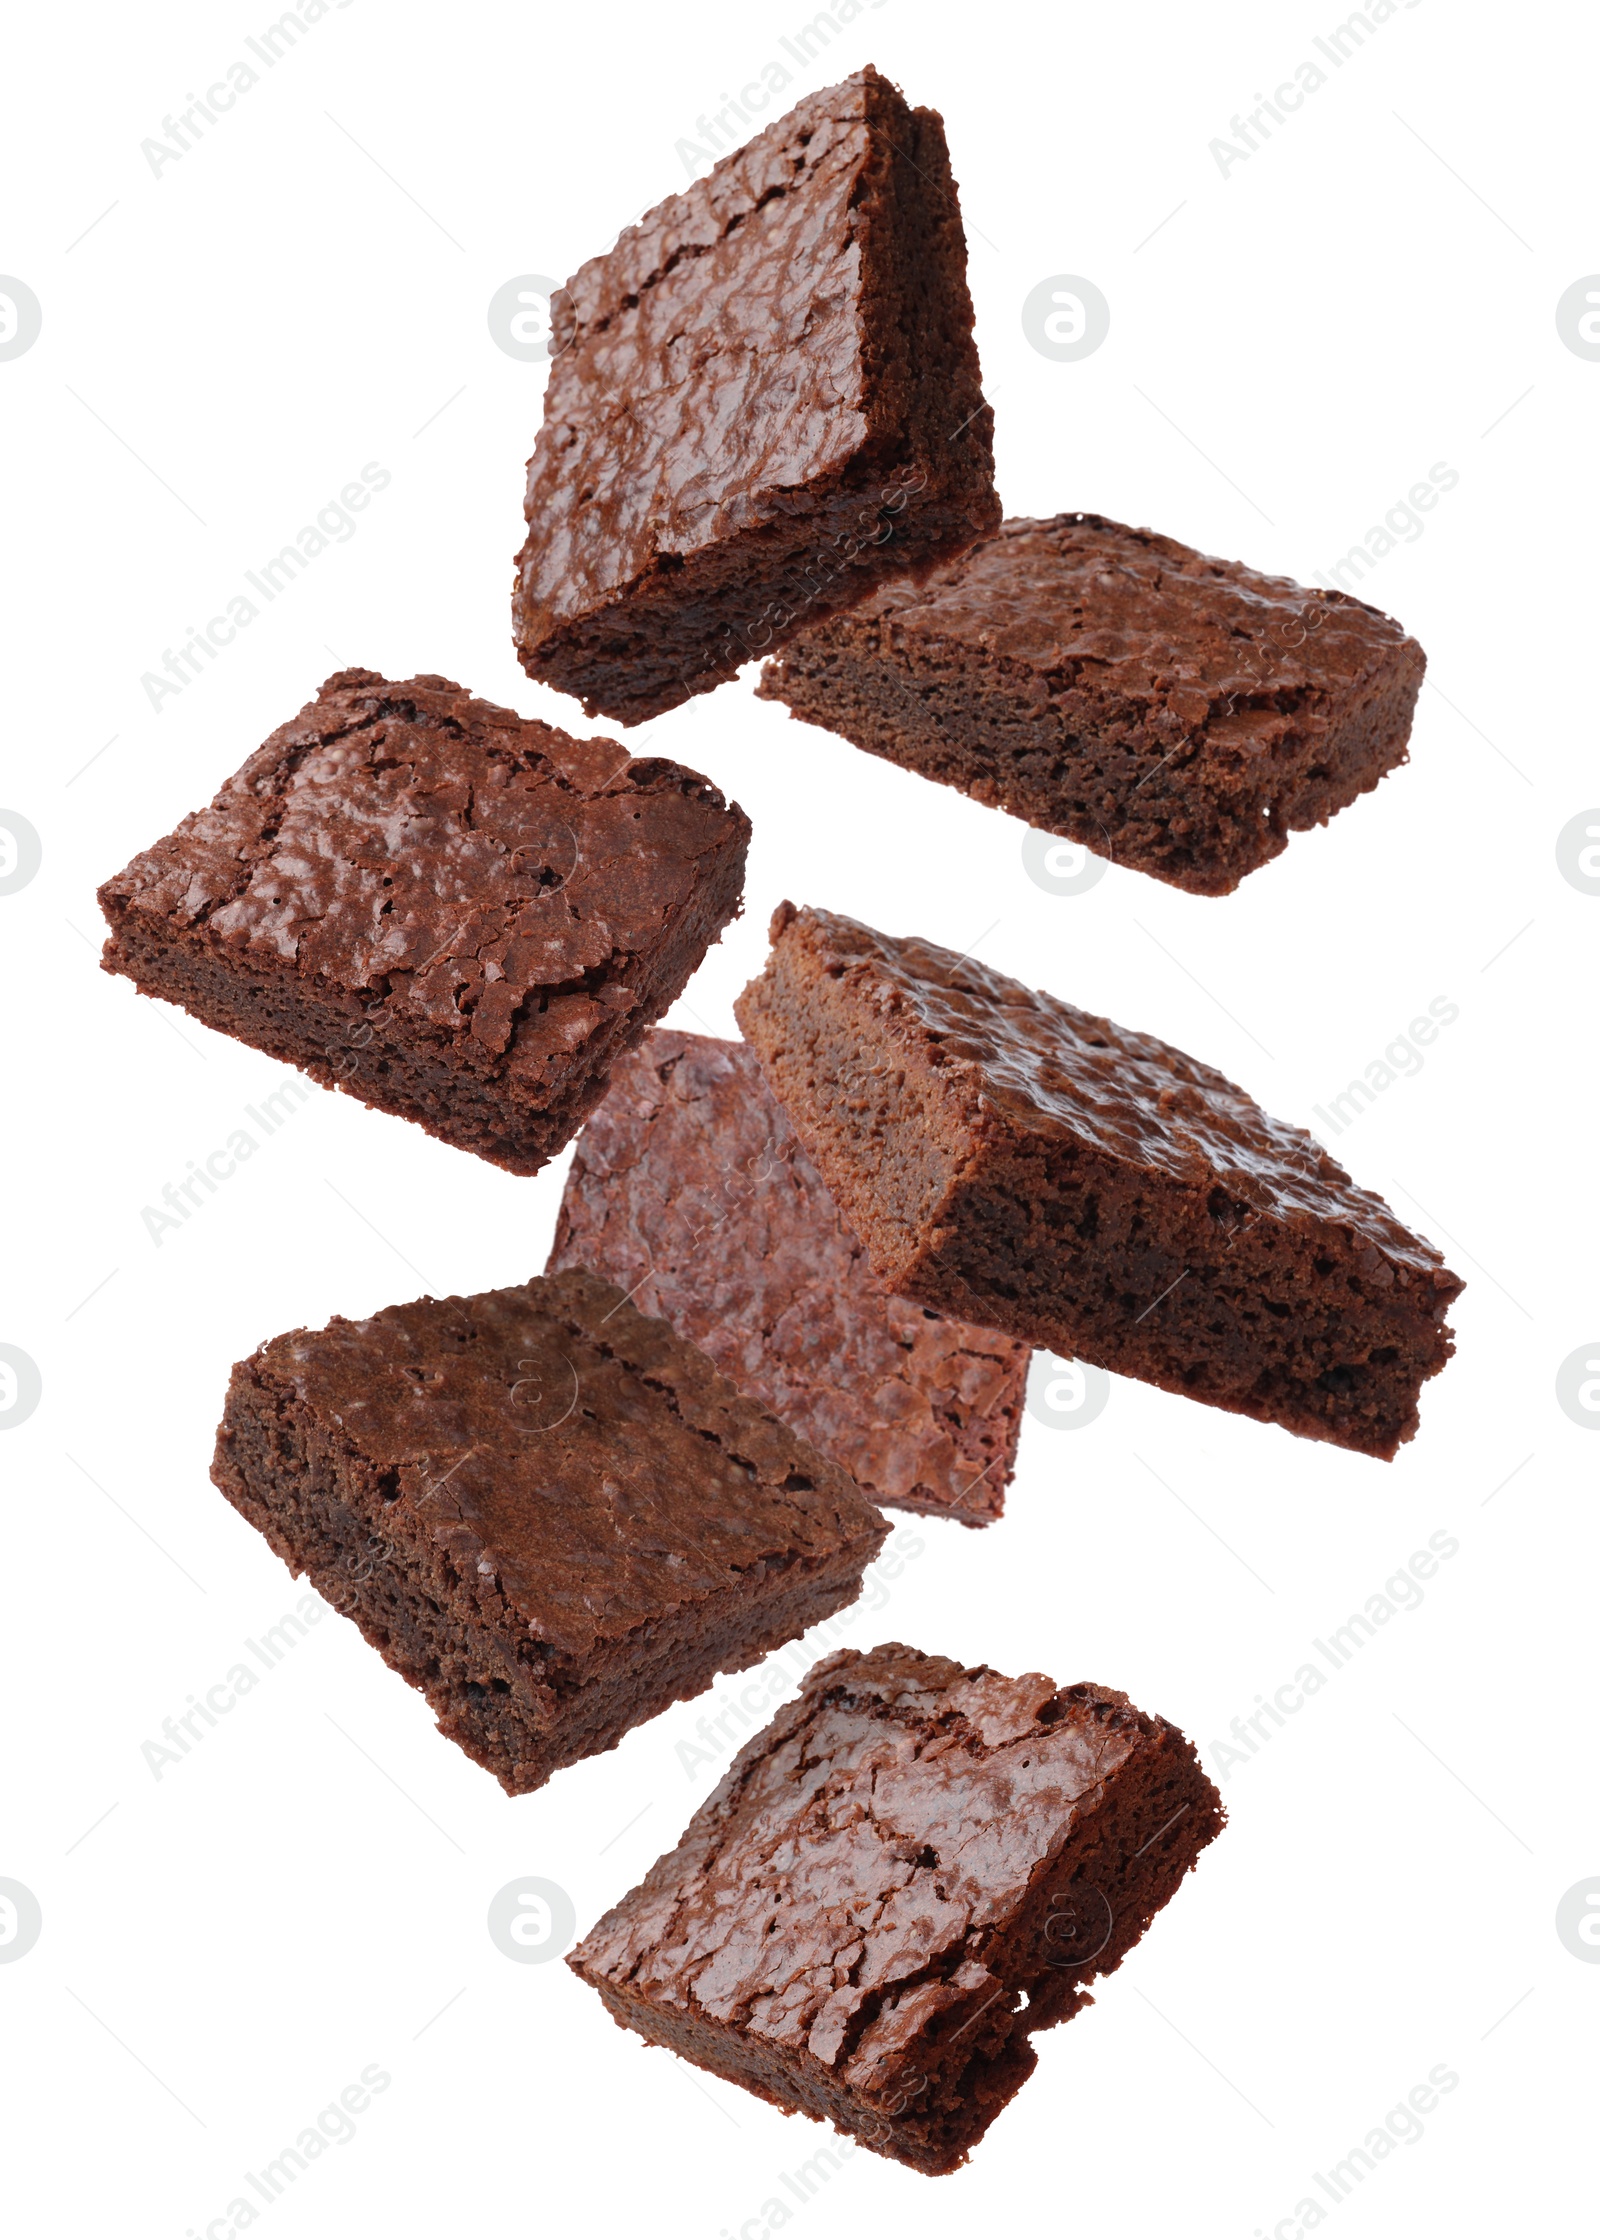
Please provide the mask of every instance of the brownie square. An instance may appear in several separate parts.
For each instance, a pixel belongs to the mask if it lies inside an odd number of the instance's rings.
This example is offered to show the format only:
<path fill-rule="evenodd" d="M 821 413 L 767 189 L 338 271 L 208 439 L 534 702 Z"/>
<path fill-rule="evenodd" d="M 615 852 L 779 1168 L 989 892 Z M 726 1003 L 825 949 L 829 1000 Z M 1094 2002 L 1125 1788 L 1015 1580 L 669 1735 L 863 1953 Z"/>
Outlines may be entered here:
<path fill-rule="evenodd" d="M 556 1769 L 613 1747 L 630 1728 L 764 1655 L 852 1600 L 889 1527 L 847 1476 L 723 1378 L 702 1353 L 632 1307 L 614 1286 L 576 1269 L 477 1297 L 421 1300 L 275 1338 L 233 1369 L 212 1470 L 215 1484 L 297 1575 L 303 1574 L 428 1701 L 441 1730 L 515 1795 L 540 1787 Z"/>
<path fill-rule="evenodd" d="M 1338 591 L 1307 588 L 1092 514 L 1066 513 L 1047 520 L 1017 519 L 918 586 L 891 581 L 851 611 L 806 629 L 764 668 L 758 692 L 864 749 L 1189 892 L 1220 896 L 1285 849 L 1288 834 L 1325 823 L 1403 761 L 1425 661 L 1421 648 L 1384 614 Z"/>
<path fill-rule="evenodd" d="M 610 1089 L 575 1145 L 549 1267 L 585 1266 L 622 1286 L 642 1312 L 661 1316 L 708 1355 L 741 1390 L 754 1395 L 853 1477 L 870 1500 L 979 1526 L 998 1518 L 1013 1468 L 1030 1350 L 1025 1343 L 897 1297 L 876 1276 L 746 1045 L 658 1029 L 614 1068 Z"/>
<path fill-rule="evenodd" d="M 1221 1074 L 1155 1038 L 1122 1028 L 923 940 L 890 938 L 840 915 L 783 904 L 773 918 L 769 964 L 734 1007 L 774 1089 L 880 1276 L 898 1293 L 1194 1399 L 1387 1460 L 1416 1431 L 1418 1388 L 1454 1351 L 1443 1315 L 1462 1287 L 1432 1245 L 1411 1233 L 1302 1130 L 1273 1119 Z"/>
<path fill-rule="evenodd" d="M 1092 2004 L 1088 1983 L 1118 1967 L 1225 1821 L 1219 1798 L 1179 1730 L 1090 1682 L 1062 1689 L 1037 1672 L 1014 1679 L 891 1643 L 868 1653 L 837 1651 L 810 1670 L 799 1698 L 747 1745 L 679 1841 L 568 1957 L 619 2023 L 786 2110 L 825 2118 L 875 2151 L 931 2175 L 953 2171 L 1034 2069 L 1033 2035 Z"/>
<path fill-rule="evenodd" d="M 434 675 L 397 683 L 357 668 L 331 676 L 312 702 L 254 753 L 213 799 L 99 890 L 112 933 L 101 962 L 216 1028 L 520 1175 L 539 1171 L 604 1093 L 608 1064 L 670 1006 L 740 903 L 749 821 L 702 777 L 668 760 L 633 760 L 610 738 L 579 739 L 485 702 Z"/>
<path fill-rule="evenodd" d="M 871 68 L 815 94 L 624 232 L 610 251 L 584 265 L 552 302 L 552 365 L 525 497 L 528 536 L 515 569 L 514 636 L 525 670 L 628 725 L 713 687 L 812 620 L 860 598 L 882 574 L 924 569 L 996 527 L 991 413 L 982 396 L 960 214 L 940 115 L 913 108 Z"/>

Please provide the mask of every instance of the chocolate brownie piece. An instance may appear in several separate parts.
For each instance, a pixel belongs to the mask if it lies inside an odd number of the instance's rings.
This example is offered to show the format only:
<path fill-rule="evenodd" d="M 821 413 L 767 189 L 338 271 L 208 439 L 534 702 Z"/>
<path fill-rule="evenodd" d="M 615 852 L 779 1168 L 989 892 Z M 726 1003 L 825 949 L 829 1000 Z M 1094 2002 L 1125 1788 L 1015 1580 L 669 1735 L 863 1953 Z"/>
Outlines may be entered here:
<path fill-rule="evenodd" d="M 620 2023 L 788 2111 L 825 2118 L 875 2151 L 931 2175 L 955 2170 L 1036 2065 L 1031 2036 L 1092 2004 L 1088 1983 L 1118 1967 L 1224 1823 L 1220 1800 L 1180 1731 L 1090 1682 L 1062 1689 L 1040 1673 L 1014 1679 L 891 1643 L 869 1653 L 841 1650 L 811 1669 L 799 1698 L 747 1745 L 679 1841 L 568 1957 Z"/>
<path fill-rule="evenodd" d="M 112 933 L 101 962 L 212 1026 L 516 1173 L 533 1174 L 566 1143 L 604 1091 L 608 1065 L 671 1005 L 740 902 L 750 823 L 703 778 L 669 760 L 631 760 L 613 739 L 579 739 L 485 702 L 434 675 L 397 683 L 357 668 L 331 676 L 314 700 L 252 755 L 216 796 L 99 890 Z"/>
<path fill-rule="evenodd" d="M 1047 520 L 1008 519 L 997 534 L 916 586 L 891 581 L 849 612 L 806 629 L 762 673 L 760 695 L 884 758 L 1193 893 L 1223 895 L 1286 848 L 1288 834 L 1324 823 L 1402 763 L 1425 664 L 1421 647 L 1381 612 L 1338 591 L 1307 588 L 1092 514 L 1066 513 Z"/>
<path fill-rule="evenodd" d="M 610 1089 L 575 1145 L 549 1267 L 585 1266 L 622 1286 L 636 1305 L 703 1349 L 740 1389 L 755 1396 L 855 1478 L 868 1499 L 981 1526 L 998 1517 L 1012 1472 L 1029 1357 L 1027 1344 L 894 1296 L 875 1275 L 745 1044 L 658 1029 L 614 1068 Z"/>
<path fill-rule="evenodd" d="M 960 214 L 939 114 L 911 107 L 872 68 L 810 96 L 684 192 L 667 199 L 577 273 L 551 305 L 553 361 L 526 493 L 527 540 L 517 562 L 513 631 L 525 670 L 629 725 L 720 683 L 803 624 L 860 598 L 883 573 L 925 569 L 999 525 L 992 466 L 992 415 L 982 396 Z"/>
<path fill-rule="evenodd" d="M 627 1730 L 707 1686 L 716 1673 L 740 1670 L 852 1600 L 889 1527 L 846 1475 L 727 1382 L 701 1352 L 628 1304 L 616 1287 L 577 1269 L 471 1298 L 425 1299 L 275 1338 L 233 1369 L 213 1466 L 214 1483 L 297 1574 L 303 1574 L 429 1702 L 441 1730 L 515 1795 L 541 1786 L 556 1769 L 613 1747 Z"/>
<path fill-rule="evenodd" d="M 769 964 L 734 1007 L 771 1083 L 880 1276 L 900 1294 L 1207 1403 L 1387 1460 L 1416 1431 L 1418 1388 L 1454 1351 L 1443 1315 L 1462 1286 L 1430 1244 L 1410 1232 L 1303 1131 L 1273 1119 L 1219 1073 L 1155 1038 L 1122 1028 L 921 939 L 891 939 L 845 917 L 783 904 L 773 918 Z"/>

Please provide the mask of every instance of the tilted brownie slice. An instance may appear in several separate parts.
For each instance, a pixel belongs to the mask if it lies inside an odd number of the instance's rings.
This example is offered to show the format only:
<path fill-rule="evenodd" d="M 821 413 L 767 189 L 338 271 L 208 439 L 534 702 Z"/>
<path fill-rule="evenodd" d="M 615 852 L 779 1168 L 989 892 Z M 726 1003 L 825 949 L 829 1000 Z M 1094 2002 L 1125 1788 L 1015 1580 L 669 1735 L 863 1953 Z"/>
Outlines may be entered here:
<path fill-rule="evenodd" d="M 660 1316 L 709 1355 L 740 1389 L 754 1395 L 854 1477 L 870 1500 L 981 1525 L 999 1516 L 1012 1472 L 1030 1351 L 1025 1343 L 894 1296 L 875 1274 L 745 1044 L 657 1029 L 613 1070 L 610 1090 L 577 1140 L 549 1267 L 585 1266 L 622 1286 L 642 1312 Z"/>
<path fill-rule="evenodd" d="M 1224 1823 L 1220 1799 L 1179 1730 L 1090 1682 L 1062 1689 L 1037 1672 L 1014 1679 L 893 1644 L 869 1652 L 839 1651 L 811 1669 L 800 1697 L 744 1748 L 678 1843 L 568 1957 L 620 2023 L 786 2110 L 824 2118 L 876 2151 L 931 2175 L 954 2170 L 1036 2066 L 1032 2035 L 1091 2004 L 1088 1983 L 1118 1967 Z"/>
<path fill-rule="evenodd" d="M 430 1704 L 441 1730 L 515 1795 L 541 1786 L 556 1769 L 612 1747 L 635 1725 L 761 1657 L 852 1600 L 889 1527 L 847 1476 L 726 1381 L 702 1353 L 630 1306 L 616 1288 L 581 1270 L 470 1298 L 426 1299 L 273 1339 L 233 1370 L 213 1466 L 214 1483 L 297 1574 L 304 1573 Z"/>
<path fill-rule="evenodd" d="M 924 940 L 889 938 L 847 918 L 784 903 L 773 918 L 769 964 L 734 1007 L 774 1089 L 880 1276 L 900 1294 L 1198 1400 L 1387 1460 L 1416 1429 L 1418 1388 L 1454 1351 L 1443 1315 L 1462 1286 L 1432 1246 L 1409 1231 L 1302 1130 L 1273 1119 L 1221 1074 L 1152 1037 L 1119 1027 Z"/>
<path fill-rule="evenodd" d="M 517 563 L 513 630 L 524 669 L 628 725 L 659 713 L 720 682 L 812 620 L 862 596 L 883 573 L 923 569 L 996 527 L 991 413 L 982 396 L 959 208 L 939 114 L 913 108 L 872 68 L 810 96 L 684 192 L 670 197 L 580 270 L 552 302 L 552 365 L 526 492 L 527 539 Z"/>
<path fill-rule="evenodd" d="M 670 1006 L 740 903 L 750 823 L 703 778 L 669 760 L 631 760 L 613 739 L 580 739 L 490 704 L 435 675 L 394 683 L 366 670 L 343 670 L 256 752 L 212 800 L 100 889 L 112 933 L 102 964 L 214 1027 L 518 1174 L 533 1174 L 566 1143 L 604 1091 L 607 1067 Z"/>
<path fill-rule="evenodd" d="M 1286 847 L 1288 834 L 1325 823 L 1403 761 L 1425 663 L 1421 648 L 1383 613 L 1338 591 L 1309 588 L 1088 513 L 1018 520 L 917 586 L 889 582 L 849 613 L 809 627 L 764 669 L 758 692 L 868 751 L 1195 894 L 1224 895 Z"/>

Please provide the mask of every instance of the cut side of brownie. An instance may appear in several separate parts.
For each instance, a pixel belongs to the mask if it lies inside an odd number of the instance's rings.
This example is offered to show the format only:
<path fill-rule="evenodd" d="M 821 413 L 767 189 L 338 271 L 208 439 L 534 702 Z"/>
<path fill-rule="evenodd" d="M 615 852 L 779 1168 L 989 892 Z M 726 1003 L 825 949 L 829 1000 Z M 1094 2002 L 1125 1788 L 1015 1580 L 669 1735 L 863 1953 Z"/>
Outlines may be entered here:
<path fill-rule="evenodd" d="M 745 1044 L 658 1029 L 613 1069 L 610 1089 L 575 1145 L 549 1266 L 585 1266 L 620 1285 L 643 1313 L 660 1316 L 707 1353 L 740 1389 L 757 1397 L 850 1474 L 873 1501 L 982 1526 L 1000 1515 L 1013 1467 L 1030 1351 L 1025 1343 L 894 1296 L 876 1276 Z"/>
<path fill-rule="evenodd" d="M 783 904 L 773 918 L 769 964 L 734 1007 L 773 1088 L 880 1276 L 900 1294 L 1177 1393 L 1387 1460 L 1416 1431 L 1418 1389 L 1454 1351 L 1444 1315 L 1462 1286 L 1435 1250 L 1348 1176 L 1306 1132 L 1273 1119 L 1221 1074 L 1155 1038 L 1124 1029 L 923 940 L 890 938 L 840 915 Z"/>
<path fill-rule="evenodd" d="M 515 1795 L 541 1786 L 554 1770 L 613 1747 L 627 1730 L 775 1649 L 852 1600 L 889 1527 L 848 1477 L 720 1375 L 709 1360 L 594 1275 L 575 1271 L 470 1298 L 426 1299 L 273 1339 L 233 1370 L 212 1471 L 215 1484 L 297 1575 L 303 1574 L 428 1701 L 441 1730 Z"/>
<path fill-rule="evenodd" d="M 1045 520 L 1019 518 L 918 585 L 888 582 L 849 612 L 802 631 L 763 671 L 758 693 L 866 750 L 1135 869 L 1197 894 L 1222 895 L 1285 849 L 1289 834 L 1325 823 L 1403 761 L 1426 660 L 1421 648 L 1383 613 L 1338 591 L 1309 588 L 1091 514 L 1067 513 Z"/>
<path fill-rule="evenodd" d="M 669 760 L 629 758 L 613 739 L 580 739 L 474 698 L 439 676 L 391 682 L 367 670 L 343 670 L 255 753 L 213 799 L 103 886 L 99 900 L 113 931 L 102 964 L 215 1028 L 516 1173 L 533 1174 L 566 1143 L 604 1092 L 607 1069 L 671 1005 L 740 903 L 750 823 L 703 778 Z"/>
<path fill-rule="evenodd" d="M 872 1652 L 840 1651 L 813 1667 L 798 1698 L 746 1747 L 679 1841 L 568 1957 L 619 2023 L 784 2109 L 828 2120 L 875 2151 L 931 2175 L 955 2170 L 1036 2066 L 1033 2035 L 1092 2004 L 1088 1984 L 1117 1968 L 1223 1825 L 1222 1804 L 1183 1734 L 1114 1691 L 1086 1683 L 1062 1689 L 1039 1673 L 1014 1679 L 891 1643 Z"/>
<path fill-rule="evenodd" d="M 610 251 L 584 265 L 552 302 L 552 356 L 544 417 L 526 482 L 527 539 L 517 563 L 513 631 L 525 670 L 628 725 L 717 685 L 812 620 L 859 599 L 882 574 L 925 570 L 999 525 L 992 466 L 992 414 L 982 398 L 958 202 L 939 114 L 911 107 L 873 68 L 817 93 L 624 232 Z"/>

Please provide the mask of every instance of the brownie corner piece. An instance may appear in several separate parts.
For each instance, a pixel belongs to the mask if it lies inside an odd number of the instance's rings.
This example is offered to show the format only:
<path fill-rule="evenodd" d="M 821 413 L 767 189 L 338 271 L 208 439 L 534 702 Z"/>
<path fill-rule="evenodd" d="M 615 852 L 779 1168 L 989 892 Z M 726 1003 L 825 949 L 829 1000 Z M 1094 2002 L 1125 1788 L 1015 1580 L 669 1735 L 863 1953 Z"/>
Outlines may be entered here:
<path fill-rule="evenodd" d="M 589 1271 L 576 1269 L 472 1298 L 424 1299 L 272 1339 L 234 1368 L 215 1450 L 213 1482 L 297 1575 L 302 1573 L 427 1701 L 441 1730 L 515 1795 L 541 1786 L 555 1770 L 613 1747 L 631 1727 L 763 1656 L 854 1599 L 889 1526 L 845 1474 L 725 1380 L 706 1357 Z"/>
<path fill-rule="evenodd" d="M 917 584 L 885 583 L 848 613 L 816 621 L 764 666 L 757 692 L 865 750 L 1125 865 L 1197 894 L 1223 895 L 1285 850 L 1290 834 L 1326 823 L 1403 762 L 1426 662 L 1421 647 L 1384 613 L 1342 591 L 1305 586 L 1096 515 L 1070 512 L 1047 519 L 1018 518 Z"/>
<path fill-rule="evenodd" d="M 798 1697 L 746 1746 L 678 1842 L 567 1957 L 619 2023 L 784 2109 L 826 2120 L 874 2151 L 932 2176 L 956 2169 L 1035 2068 L 1034 2036 L 1090 2004 L 1089 1984 L 1117 1967 L 1225 1824 L 1221 1801 L 1182 1733 L 1093 1683 L 1061 1688 L 1038 1672 L 1015 1678 L 892 1643 L 867 1653 L 841 1650 L 811 1669 Z"/>
<path fill-rule="evenodd" d="M 1017 1338 L 894 1295 L 880 1280 L 768 1086 L 753 1050 L 743 1043 L 658 1028 L 614 1066 L 608 1091 L 576 1141 L 549 1266 L 584 1265 L 620 1285 L 644 1313 L 661 1316 L 709 1355 L 728 1376 L 845 1469 L 872 1501 L 981 1528 L 1001 1516 L 1014 1465 L 1030 1350 Z"/>
<path fill-rule="evenodd" d="M 960 213 L 941 121 L 870 67 L 806 98 L 682 193 L 669 197 L 578 271 L 553 304 L 553 350 L 542 424 L 530 462 L 513 599 L 513 633 L 524 670 L 625 724 L 640 722 L 711 688 L 815 618 L 854 601 L 885 573 L 920 573 L 998 526 L 990 410 L 982 395 Z"/>
<path fill-rule="evenodd" d="M 703 777 L 667 759 L 631 759 L 614 739 L 582 739 L 483 701 L 437 675 L 394 682 L 367 670 L 343 670 L 251 756 L 212 800 L 102 886 L 99 899 L 111 929 L 102 964 L 215 1028 L 514 1172 L 531 1175 L 563 1146 L 604 1091 L 608 1066 L 673 1002 L 740 903 L 750 822 Z"/>
<path fill-rule="evenodd" d="M 1446 1311 L 1463 1286 L 1431 1243 L 1411 1231 L 1304 1131 L 1275 1119 L 1219 1072 L 1154 1037 L 1114 1024 L 923 939 L 887 936 L 848 918 L 784 903 L 773 917 L 768 965 L 736 1002 L 735 1013 L 798 1133 L 883 1279 L 905 1296 L 1199 1401 L 1387 1461 L 1417 1431 L 1419 1391 L 1454 1352 Z"/>

